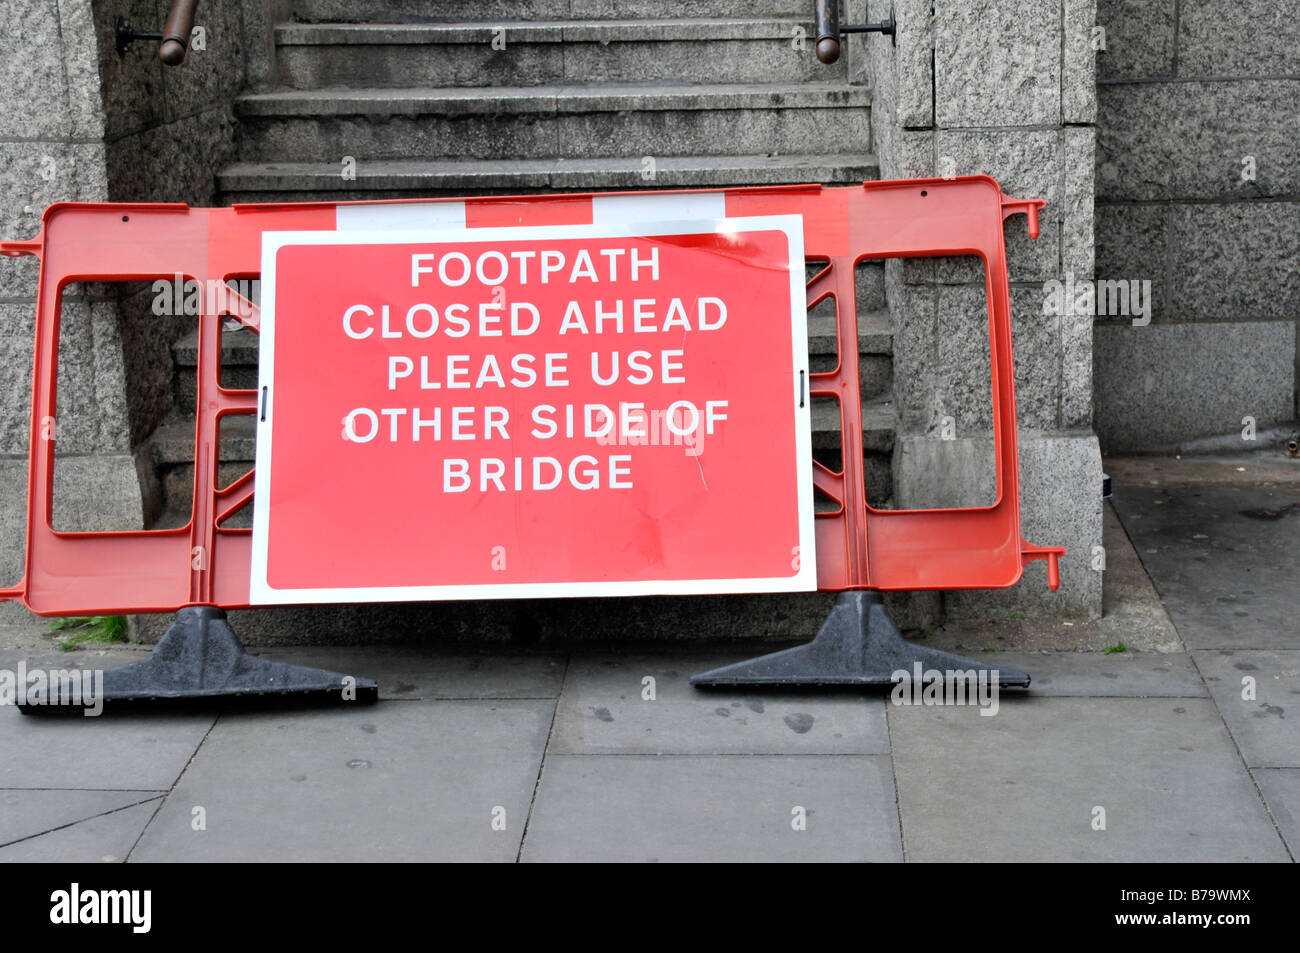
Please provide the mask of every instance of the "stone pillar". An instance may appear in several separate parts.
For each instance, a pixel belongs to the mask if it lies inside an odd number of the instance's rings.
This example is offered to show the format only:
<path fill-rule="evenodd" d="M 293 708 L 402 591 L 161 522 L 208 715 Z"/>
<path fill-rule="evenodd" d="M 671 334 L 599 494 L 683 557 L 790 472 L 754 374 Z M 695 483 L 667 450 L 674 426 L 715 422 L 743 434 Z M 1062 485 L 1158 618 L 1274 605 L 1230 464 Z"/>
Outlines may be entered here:
<path fill-rule="evenodd" d="M 0 235 L 18 240 L 37 234 L 45 207 L 61 200 L 103 201 L 109 198 L 105 143 L 105 118 L 98 65 L 98 49 L 91 0 L 7 0 L 6 30 L 0 33 Z M 116 300 L 101 287 L 80 285 L 64 298 L 59 366 L 59 408 L 52 430 L 57 444 L 55 527 L 108 531 L 141 527 L 143 510 L 125 401 L 126 382 Z M 34 257 L 0 260 L 0 480 L 0 577 L 9 585 L 23 572 L 33 336 L 38 264 Z M 23 617 L 26 610 L 10 604 L 0 608 L 0 621 Z"/>
<path fill-rule="evenodd" d="M 167 69 L 158 61 L 156 43 L 140 41 L 120 56 L 115 49 L 113 23 L 120 14 L 139 30 L 159 29 L 169 3 L 158 0 L 6 0 L 6 30 L 0 36 L 0 236 L 19 240 L 39 233 L 43 211 L 56 201 L 180 201 L 206 205 L 214 199 L 214 170 L 232 157 L 235 129 L 230 103 L 243 86 L 244 62 L 240 0 L 210 0 L 201 6 L 197 22 L 205 31 L 180 68 Z M 182 329 L 151 314 L 149 284 L 72 285 L 63 298 L 58 376 L 58 414 L 50 429 L 56 443 L 54 527 L 61 530 L 118 531 L 144 528 L 153 474 L 146 439 L 172 406 L 171 342 Z M 23 573 L 33 337 L 38 262 L 30 258 L 0 260 L 0 552 L 0 585 L 15 583 Z M 0 622 L 24 615 L 20 607 L 0 606 Z"/>
<path fill-rule="evenodd" d="M 1101 470 L 1098 443 L 1092 431 L 1092 314 L 1043 312 L 1053 282 L 1089 282 L 1093 276 L 1093 173 L 1096 107 L 1093 46 L 1094 0 L 1043 3 L 1038 0 L 892 0 L 899 23 L 896 46 L 884 37 L 872 38 L 873 133 L 884 179 L 988 173 L 1009 195 L 1046 198 L 1038 241 L 1028 240 L 1024 216 L 1008 219 L 1006 233 L 1012 299 L 1023 534 L 1033 544 L 1066 546 L 1058 592 L 1048 591 L 1044 563 L 1033 563 L 1011 590 L 950 593 L 913 598 L 904 618 L 997 619 L 1015 613 L 1045 616 L 1100 617 L 1102 573 L 1093 570 L 1093 547 L 1101 545 Z M 987 313 L 982 271 L 969 260 L 932 259 L 887 264 L 887 293 L 894 326 L 895 398 L 899 425 L 894 460 L 895 505 L 901 508 L 985 505 L 994 499 Z M 870 0 L 870 19 L 884 19 L 891 0 Z"/>

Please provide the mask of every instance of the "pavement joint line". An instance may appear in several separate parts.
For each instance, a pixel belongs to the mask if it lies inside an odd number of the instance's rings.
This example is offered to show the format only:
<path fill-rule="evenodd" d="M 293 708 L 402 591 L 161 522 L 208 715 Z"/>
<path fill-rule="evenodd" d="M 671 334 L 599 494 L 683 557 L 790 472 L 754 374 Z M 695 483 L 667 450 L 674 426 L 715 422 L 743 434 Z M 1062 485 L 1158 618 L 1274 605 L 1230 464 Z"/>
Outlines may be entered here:
<path fill-rule="evenodd" d="M 1018 698 L 1014 696 L 1000 695 L 999 700 L 1001 704 L 1017 704 L 1023 702 L 1036 702 L 1056 698 L 1066 699 L 1091 698 L 1133 699 L 1142 700 L 1181 699 L 1203 699 L 1208 696 L 1203 694 L 1099 694 L 1054 692 L 1050 694 L 1039 694 Z"/>
<path fill-rule="evenodd" d="M 158 800 L 160 804 L 164 797 L 165 793 L 159 792 L 148 798 L 144 798 L 136 802 L 91 815 L 10 841 L 0 842 L 0 849 L 24 842 L 35 838 L 66 829 L 85 822 L 133 808 L 147 803 L 152 800 Z M 66 790 L 88 790 L 86 789 L 62 789 Z M 53 789 L 35 789 L 39 790 L 55 790 Z"/>
<path fill-rule="evenodd" d="M 1121 528 L 1130 542 L 1142 568 L 1159 599 L 1189 661 L 1205 689 L 1208 697 L 1220 721 L 1268 819 L 1284 850 L 1293 863 L 1296 859 L 1274 816 L 1242 751 L 1238 740 L 1232 731 L 1216 698 L 1210 689 L 1200 666 L 1184 641 L 1173 614 L 1169 612 L 1162 594 L 1144 560 L 1142 552 L 1133 540 L 1117 508 L 1112 506 Z"/>
<path fill-rule="evenodd" d="M 564 758 L 677 758 L 683 759 L 718 758 L 768 758 L 815 759 L 838 758 L 872 758 L 893 757 L 887 753 L 849 752 L 718 752 L 622 751 L 616 752 L 594 751 L 592 752 L 555 752 L 551 757 Z"/>
<path fill-rule="evenodd" d="M 476 702 L 540 701 L 558 701 L 559 696 L 558 695 L 535 695 L 485 696 L 425 696 L 394 698 L 379 697 L 378 702 L 382 703 L 391 702 L 461 701 Z"/>
<path fill-rule="evenodd" d="M 1182 636 L 1166 601 L 1144 559 L 1143 554 L 1127 527 L 1118 507 L 1115 506 L 1113 500 L 1106 500 L 1105 505 L 1109 507 L 1111 512 L 1124 535 L 1144 574 L 1151 589 L 1156 595 L 1162 609 L 1182 648 L 1183 653 L 1190 657 L 1190 651 Z M 1210 689 L 1205 685 L 1207 693 Z M 1200 675 L 1199 667 L 1196 674 Z"/>
<path fill-rule="evenodd" d="M 907 849 L 901 809 L 901 793 L 898 780 L 894 749 L 892 738 L 892 729 L 889 708 L 894 706 L 888 706 L 885 711 L 886 727 L 886 735 L 889 745 L 889 751 L 888 755 L 894 792 L 895 810 L 898 823 L 898 835 L 902 862 L 907 864 Z"/>
<path fill-rule="evenodd" d="M 1253 770 L 1246 760 L 1237 739 L 1233 733 L 1216 698 L 1210 691 L 1209 698 L 1224 728 L 1255 793 L 1287 856 L 1294 863 L 1296 858 L 1274 815 L 1255 777 Z M 1205 678 L 1195 658 L 1191 656 L 1190 661 L 1198 675 L 1205 684 Z M 1209 688 L 1206 683 L 1207 693 Z"/>
<path fill-rule="evenodd" d="M 1247 766 L 1246 771 L 1270 821 L 1282 842 L 1283 847 L 1291 861 L 1295 863 L 1297 859 L 1293 850 L 1283 834 L 1255 776 L 1255 771 L 1260 769 Z M 1262 770 L 1291 770 L 1286 768 L 1279 769 L 1269 767 Z"/>
<path fill-rule="evenodd" d="M 552 707 L 552 716 L 541 754 L 528 809 L 516 854 L 515 863 L 520 863 L 537 797 L 540 789 L 540 782 L 545 765 L 559 712 L 560 700 L 564 685 L 567 680 L 571 662 L 571 656 L 566 654 L 565 659 L 565 671 L 562 677 L 560 693 L 555 697 Z"/>
<path fill-rule="evenodd" d="M 159 800 L 158 805 L 149 819 L 142 827 L 139 833 L 124 857 L 122 863 L 129 863 L 133 854 L 144 835 L 157 818 L 163 807 L 185 773 L 189 769 L 201 748 L 215 728 L 221 717 L 219 712 L 215 717 L 187 760 L 184 766 L 177 774 L 171 785 Z"/>
<path fill-rule="evenodd" d="M 96 787 L 91 788 L 79 787 L 23 787 L 5 786 L 0 788 L 0 792 L 7 791 L 67 791 L 103 793 L 137 793 L 161 796 L 168 793 L 164 790 L 156 789 L 127 789 Z"/>

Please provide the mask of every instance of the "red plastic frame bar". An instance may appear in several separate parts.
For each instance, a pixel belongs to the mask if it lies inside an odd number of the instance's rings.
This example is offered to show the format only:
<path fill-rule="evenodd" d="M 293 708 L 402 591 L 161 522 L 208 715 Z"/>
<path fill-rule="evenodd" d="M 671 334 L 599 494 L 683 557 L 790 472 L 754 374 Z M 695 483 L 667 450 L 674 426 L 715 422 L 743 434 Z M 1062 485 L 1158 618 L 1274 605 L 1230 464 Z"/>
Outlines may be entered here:
<path fill-rule="evenodd" d="M 843 471 L 815 464 L 814 485 L 838 504 L 837 511 L 816 514 L 818 584 L 822 590 L 1002 588 L 1015 584 L 1030 560 L 1046 559 L 1050 588 L 1058 587 L 1060 547 L 1037 547 L 1021 539 L 1010 307 L 1002 220 L 1026 212 L 1030 237 L 1037 237 L 1041 199 L 1012 199 L 988 176 L 873 183 L 842 187 L 800 186 L 679 191 L 677 195 L 721 196 L 726 216 L 802 214 L 807 259 L 830 263 L 807 284 L 809 307 L 829 296 L 836 300 L 839 361 L 835 371 L 811 374 L 811 395 L 837 398 L 841 415 Z M 80 614 L 171 611 L 186 605 L 248 606 L 252 531 L 219 525 L 252 500 L 256 479 L 251 471 L 224 489 L 217 485 L 217 430 L 223 415 L 257 413 L 256 391 L 223 389 L 219 383 L 221 318 L 231 314 L 256 330 L 258 310 L 226 289 L 200 307 L 193 513 L 189 525 L 180 529 L 112 533 L 56 532 L 51 524 L 55 440 L 43 438 L 43 422 L 56 418 L 56 377 L 61 293 L 71 282 L 170 279 L 175 273 L 224 290 L 226 279 L 258 273 L 263 231 L 334 230 L 342 207 L 459 202 L 467 227 L 591 223 L 594 194 L 568 195 L 419 200 L 397 203 L 318 203 L 196 208 L 175 204 L 57 204 L 46 210 L 42 233 L 30 241 L 0 242 L 0 254 L 41 256 L 36 319 L 25 576 L 19 584 L 0 590 L 0 600 L 20 599 L 37 614 Z M 988 303 L 997 499 L 983 508 L 897 511 L 875 510 L 865 500 L 854 269 L 864 259 L 976 254 L 984 265 Z"/>

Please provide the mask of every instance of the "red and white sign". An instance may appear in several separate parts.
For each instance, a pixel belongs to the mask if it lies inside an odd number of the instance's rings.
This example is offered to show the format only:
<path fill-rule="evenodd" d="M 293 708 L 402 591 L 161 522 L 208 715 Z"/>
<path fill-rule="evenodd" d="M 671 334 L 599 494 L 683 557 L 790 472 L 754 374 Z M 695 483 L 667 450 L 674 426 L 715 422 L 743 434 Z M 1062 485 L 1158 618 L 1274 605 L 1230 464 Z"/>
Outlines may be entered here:
<path fill-rule="evenodd" d="M 251 601 L 255 604 L 812 590 L 816 587 L 802 226 L 800 216 L 770 216 L 661 224 L 627 223 L 542 227 L 267 233 L 263 242 L 260 380 L 265 410 L 258 428 Z"/>

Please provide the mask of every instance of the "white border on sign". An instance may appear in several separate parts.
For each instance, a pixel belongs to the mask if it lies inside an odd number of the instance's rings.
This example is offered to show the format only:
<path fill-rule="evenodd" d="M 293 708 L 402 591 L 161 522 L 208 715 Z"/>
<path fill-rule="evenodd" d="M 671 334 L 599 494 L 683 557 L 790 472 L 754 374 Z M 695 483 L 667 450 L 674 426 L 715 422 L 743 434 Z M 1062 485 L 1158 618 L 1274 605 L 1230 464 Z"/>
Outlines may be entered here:
<path fill-rule="evenodd" d="M 260 492 L 255 493 L 250 588 L 250 605 L 285 605 L 360 602 L 387 602 L 558 597 L 709 594 L 811 591 L 817 588 L 811 446 L 811 401 L 808 396 L 807 320 L 802 215 L 774 215 L 656 222 L 634 222 L 587 225 L 506 227 L 396 231 L 359 230 L 263 233 L 259 348 L 259 395 L 265 393 L 265 416 L 258 421 L 255 464 Z M 639 237 L 759 230 L 783 231 L 789 249 L 792 362 L 790 383 L 791 407 L 795 422 L 795 458 L 797 473 L 799 570 L 788 576 L 733 579 L 644 579 L 586 582 L 506 583 L 496 584 L 275 589 L 268 584 L 267 575 L 271 519 L 270 490 L 274 476 L 272 439 L 274 412 L 276 258 L 279 250 L 286 246 L 481 242 L 553 239 Z"/>

